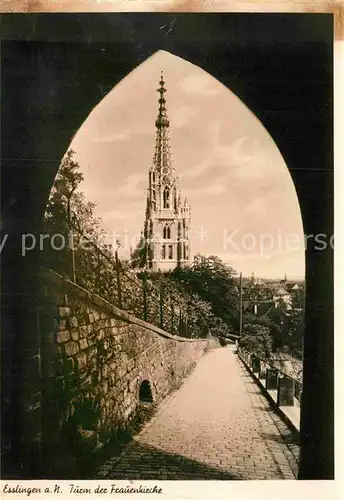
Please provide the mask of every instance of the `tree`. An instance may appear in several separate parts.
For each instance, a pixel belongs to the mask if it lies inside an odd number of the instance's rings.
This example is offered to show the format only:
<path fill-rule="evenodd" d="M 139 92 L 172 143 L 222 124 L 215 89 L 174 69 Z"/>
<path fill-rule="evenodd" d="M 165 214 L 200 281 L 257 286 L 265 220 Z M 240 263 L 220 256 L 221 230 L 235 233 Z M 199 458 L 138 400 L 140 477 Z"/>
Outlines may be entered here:
<path fill-rule="evenodd" d="M 63 159 L 50 194 L 46 209 L 44 221 L 46 229 L 55 230 L 59 229 L 63 231 L 66 227 L 68 230 L 71 222 L 77 231 L 82 234 L 95 243 L 104 241 L 105 233 L 102 227 L 102 220 L 95 215 L 94 211 L 96 204 L 87 200 L 82 192 L 78 190 L 81 183 L 84 179 L 83 175 L 80 171 L 80 165 L 73 160 L 74 150 L 69 150 Z M 68 220 L 68 212 L 67 208 L 68 202 L 68 192 L 71 199 L 71 221 Z"/>
<path fill-rule="evenodd" d="M 44 220 L 44 230 L 51 238 L 57 235 L 64 239 L 66 245 L 56 248 L 44 247 L 44 264 L 63 274 L 72 277 L 71 266 L 72 257 L 71 238 L 71 231 L 73 231 L 73 241 L 76 269 L 77 283 L 94 292 L 103 295 L 107 293 L 113 298 L 114 278 L 113 279 L 115 262 L 111 245 L 106 243 L 106 234 L 103 228 L 101 219 L 96 216 L 94 212 L 96 205 L 86 199 L 84 195 L 79 189 L 84 178 L 79 165 L 74 159 L 74 151 L 69 150 L 63 159 L 48 200 Z M 70 205 L 70 214 L 68 209 Z"/>
<path fill-rule="evenodd" d="M 293 354 L 300 359 L 302 358 L 303 343 L 304 327 L 304 311 L 301 309 L 292 311 L 289 318 L 287 334 L 286 338 L 285 343 L 291 352 Z"/>
<path fill-rule="evenodd" d="M 295 309 L 302 310 L 304 307 L 304 291 L 301 287 L 296 290 L 293 290 L 291 294 L 292 300 L 292 305 L 293 309 Z"/>
<path fill-rule="evenodd" d="M 179 268 L 172 272 L 172 278 L 178 281 L 188 290 L 192 293 L 196 293 L 201 299 L 211 304 L 211 309 L 214 316 L 221 319 L 229 328 L 233 328 L 238 319 L 238 314 L 239 294 L 235 278 L 235 271 L 224 263 L 220 258 L 212 255 L 208 257 L 197 254 L 191 267 Z"/>
<path fill-rule="evenodd" d="M 251 352 L 264 359 L 269 359 L 272 351 L 272 338 L 268 327 L 253 323 L 249 323 L 244 326 L 242 336 L 239 342 L 239 347 Z"/>
<path fill-rule="evenodd" d="M 50 193 L 44 218 L 44 232 L 50 236 L 49 241 L 59 240 L 59 250 L 52 247 L 44 245 L 43 252 L 43 260 L 44 264 L 62 273 L 70 274 L 70 253 L 68 248 L 70 241 L 70 224 L 68 210 L 68 197 L 64 194 L 67 193 L 74 193 L 83 179 L 83 175 L 79 171 L 79 164 L 73 160 L 74 151 L 69 150 L 64 157 L 61 164 Z M 63 185 L 65 193 L 60 188 Z"/>
<path fill-rule="evenodd" d="M 304 325 L 304 313 L 302 309 L 298 309 L 286 310 L 284 301 L 281 302 L 281 307 L 275 307 L 275 305 L 269 310 L 269 314 L 264 316 L 256 316 L 250 313 L 245 313 L 243 317 L 243 325 L 254 325 L 268 327 L 272 343 L 271 348 L 271 352 L 286 352 L 299 358 L 302 358 L 302 344 Z"/>

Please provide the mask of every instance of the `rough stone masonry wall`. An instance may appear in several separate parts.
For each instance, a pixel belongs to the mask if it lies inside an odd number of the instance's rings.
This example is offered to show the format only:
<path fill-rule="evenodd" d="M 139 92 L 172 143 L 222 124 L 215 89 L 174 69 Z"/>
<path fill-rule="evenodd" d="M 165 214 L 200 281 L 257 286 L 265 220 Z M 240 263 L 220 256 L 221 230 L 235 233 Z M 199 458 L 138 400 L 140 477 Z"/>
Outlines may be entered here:
<path fill-rule="evenodd" d="M 126 427 L 135 417 L 139 403 L 139 389 L 142 382 L 147 379 L 150 384 L 154 402 L 159 402 L 174 388 L 179 385 L 185 376 L 190 372 L 204 352 L 208 351 L 214 341 L 209 339 L 194 340 L 173 336 L 154 326 L 133 317 L 102 299 L 93 295 L 71 283 L 60 278 L 59 295 L 53 294 L 57 302 L 58 326 L 55 342 L 55 356 L 48 358 L 48 366 L 54 366 L 50 387 L 47 392 L 52 400 L 59 401 L 58 407 L 54 406 L 50 407 L 50 420 L 55 420 L 58 413 L 57 427 L 62 428 L 71 417 L 81 431 L 96 435 L 96 439 L 105 442 L 117 429 Z M 50 436 L 53 431 L 51 427 L 45 431 Z M 45 403 L 49 408 L 49 396 Z"/>

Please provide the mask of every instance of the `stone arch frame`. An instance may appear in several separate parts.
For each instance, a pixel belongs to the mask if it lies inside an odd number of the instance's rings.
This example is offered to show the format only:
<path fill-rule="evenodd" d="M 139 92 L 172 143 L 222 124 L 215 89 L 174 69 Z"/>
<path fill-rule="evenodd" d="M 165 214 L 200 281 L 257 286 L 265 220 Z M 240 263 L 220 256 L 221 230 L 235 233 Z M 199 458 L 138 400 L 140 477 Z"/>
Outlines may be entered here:
<path fill-rule="evenodd" d="M 297 191 L 305 234 L 333 234 L 332 40 L 332 15 L 234 14 L 172 14 L 66 15 L 58 19 L 57 15 L 3 16 L 3 117 L 12 117 L 2 135 L 2 183 L 6 188 L 3 213 L 3 232 L 11 235 L 2 251 L 4 303 L 8 316 L 4 325 L 3 395 L 8 415 L 17 414 L 17 419 L 3 418 L 3 435 L 8 437 L 25 467 L 31 470 L 33 466 L 30 459 L 35 430 L 23 437 L 20 430 L 31 426 L 21 402 L 27 398 L 20 382 L 29 374 L 38 389 L 40 380 L 31 365 L 37 354 L 35 317 L 35 306 L 40 303 L 39 281 L 31 278 L 38 274 L 40 253 L 34 250 L 23 260 L 21 253 L 21 234 L 39 234 L 47 197 L 61 159 L 73 135 L 88 114 L 112 86 L 157 50 L 165 49 L 201 67 L 234 92 L 255 114 L 274 139 L 287 164 Z M 306 250 L 306 287 L 304 353 L 304 390 L 301 413 L 301 459 L 299 477 L 306 479 L 332 479 L 334 474 L 333 415 L 333 252 L 330 245 L 320 253 L 311 241 Z M 167 36 L 160 26 L 167 26 L 176 18 L 176 25 Z M 150 39 L 145 39 L 142 20 L 150 31 Z M 274 30 L 270 29 L 268 18 L 272 19 Z"/>

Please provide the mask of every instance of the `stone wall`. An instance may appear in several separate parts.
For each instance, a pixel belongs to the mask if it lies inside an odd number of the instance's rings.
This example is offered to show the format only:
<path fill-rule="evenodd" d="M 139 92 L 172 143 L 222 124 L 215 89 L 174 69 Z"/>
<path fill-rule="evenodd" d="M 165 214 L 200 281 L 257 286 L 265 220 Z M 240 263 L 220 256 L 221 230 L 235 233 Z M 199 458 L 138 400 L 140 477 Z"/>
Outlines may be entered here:
<path fill-rule="evenodd" d="M 150 324 L 131 316 L 97 296 L 90 294 L 85 290 L 59 277 L 54 273 L 50 273 L 44 277 L 47 302 L 56 306 L 56 332 L 42 332 L 42 368 L 45 374 L 45 385 L 43 393 L 43 441 L 58 441 L 60 432 L 71 420 L 80 433 L 87 434 L 98 443 L 105 442 L 120 429 L 126 428 L 135 419 L 140 406 L 139 397 L 140 384 L 144 381 L 149 381 L 154 403 L 158 403 L 172 390 L 180 384 L 184 378 L 194 367 L 201 356 L 218 342 L 212 339 L 196 340 L 174 336 Z"/>

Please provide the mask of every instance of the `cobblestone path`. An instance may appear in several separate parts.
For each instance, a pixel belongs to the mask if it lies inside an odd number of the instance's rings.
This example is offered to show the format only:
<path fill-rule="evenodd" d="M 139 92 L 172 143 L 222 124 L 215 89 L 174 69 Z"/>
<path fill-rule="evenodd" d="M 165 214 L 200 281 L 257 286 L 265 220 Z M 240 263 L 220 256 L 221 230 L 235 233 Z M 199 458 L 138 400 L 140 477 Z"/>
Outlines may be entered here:
<path fill-rule="evenodd" d="M 185 382 L 182 387 L 163 402 L 152 419 L 124 450 L 121 456 L 109 460 L 101 467 L 97 478 L 182 480 L 193 479 L 197 480 L 210 479 L 294 479 L 297 472 L 298 448 L 293 434 L 284 423 L 274 412 L 230 346 L 225 348 L 219 348 L 203 356 L 194 371 Z"/>

